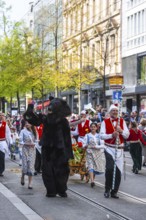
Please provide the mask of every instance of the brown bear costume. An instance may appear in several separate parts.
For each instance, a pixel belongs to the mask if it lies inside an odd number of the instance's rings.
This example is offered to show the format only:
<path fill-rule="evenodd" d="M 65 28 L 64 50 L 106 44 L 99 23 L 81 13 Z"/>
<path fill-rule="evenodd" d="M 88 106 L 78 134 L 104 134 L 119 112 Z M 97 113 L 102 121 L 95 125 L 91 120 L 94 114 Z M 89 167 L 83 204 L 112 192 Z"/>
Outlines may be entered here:
<path fill-rule="evenodd" d="M 43 123 L 43 132 L 40 145 L 42 146 L 42 176 L 44 184 L 46 188 L 47 192 L 46 197 L 55 197 L 57 194 L 62 197 L 68 197 L 66 192 L 67 188 L 67 183 L 69 175 L 69 169 L 68 160 L 73 157 L 71 140 L 69 123 L 65 117 L 71 114 L 71 111 L 67 103 L 63 100 L 58 98 L 54 98 L 50 103 L 48 110 L 48 115 L 40 114 L 36 114 L 33 110 L 33 105 L 31 104 L 29 105 L 27 110 L 24 114 L 24 119 L 28 121 L 31 124 L 37 126 Z"/>

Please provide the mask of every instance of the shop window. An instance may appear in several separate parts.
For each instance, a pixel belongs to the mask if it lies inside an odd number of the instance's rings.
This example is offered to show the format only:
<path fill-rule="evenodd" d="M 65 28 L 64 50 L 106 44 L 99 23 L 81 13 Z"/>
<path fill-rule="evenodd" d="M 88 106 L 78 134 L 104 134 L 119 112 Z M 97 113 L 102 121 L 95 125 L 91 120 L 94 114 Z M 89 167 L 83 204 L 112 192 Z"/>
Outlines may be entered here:
<path fill-rule="evenodd" d="M 139 65 L 140 63 L 139 67 L 141 67 L 139 69 L 139 74 L 140 72 L 139 76 L 140 80 L 141 83 L 139 84 L 146 84 L 146 56 L 141 57 L 139 60 Z"/>

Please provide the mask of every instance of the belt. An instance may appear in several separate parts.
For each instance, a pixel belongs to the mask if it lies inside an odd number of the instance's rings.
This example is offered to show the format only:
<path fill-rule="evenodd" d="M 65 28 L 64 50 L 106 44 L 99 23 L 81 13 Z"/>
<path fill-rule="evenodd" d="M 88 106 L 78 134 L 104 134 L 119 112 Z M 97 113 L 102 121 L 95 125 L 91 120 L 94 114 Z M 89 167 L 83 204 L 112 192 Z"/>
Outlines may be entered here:
<path fill-rule="evenodd" d="M 0 139 L 0 141 L 5 141 L 7 139 Z"/>
<path fill-rule="evenodd" d="M 139 139 L 138 141 L 128 141 L 131 143 L 140 143 Z"/>
<path fill-rule="evenodd" d="M 124 146 L 119 146 L 118 148 L 116 146 L 112 146 L 107 144 L 104 145 L 115 149 L 117 149 L 115 148 L 119 149 L 124 149 Z"/>

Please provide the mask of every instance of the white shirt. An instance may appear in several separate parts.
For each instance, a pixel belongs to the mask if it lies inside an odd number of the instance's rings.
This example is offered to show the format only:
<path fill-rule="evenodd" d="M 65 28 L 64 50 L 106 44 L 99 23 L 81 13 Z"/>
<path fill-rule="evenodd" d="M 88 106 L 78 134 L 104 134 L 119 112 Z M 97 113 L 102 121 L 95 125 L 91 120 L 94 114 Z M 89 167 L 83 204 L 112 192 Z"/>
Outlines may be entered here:
<path fill-rule="evenodd" d="M 110 139 L 112 139 L 112 137 L 113 139 L 112 134 L 106 134 L 106 129 L 105 122 L 104 120 L 101 124 L 100 133 L 101 139 L 105 140 Z M 125 121 L 123 119 L 123 130 L 122 135 L 124 139 L 127 139 L 129 137 L 129 133 L 130 134 Z M 117 123 L 115 122 L 113 122 L 113 125 L 114 126 L 116 125 L 114 123 Z"/>
<path fill-rule="evenodd" d="M 79 134 L 78 127 L 78 125 L 77 125 L 75 130 L 70 132 L 72 133 L 71 134 L 74 136 L 80 135 Z M 83 128 L 84 126 L 86 121 L 83 121 L 81 124 Z M 89 127 L 90 125 L 90 124 L 93 122 L 89 120 Z M 87 118 L 86 120 L 88 120 Z"/>
<path fill-rule="evenodd" d="M 2 153 L 7 153 L 8 154 L 9 153 L 8 146 L 10 144 L 12 144 L 11 132 L 9 127 L 6 123 L 6 135 L 5 133 L 6 140 L 0 141 L 0 151 L 4 152 Z M 0 124 L 0 128 L 2 126 L 1 122 Z"/>

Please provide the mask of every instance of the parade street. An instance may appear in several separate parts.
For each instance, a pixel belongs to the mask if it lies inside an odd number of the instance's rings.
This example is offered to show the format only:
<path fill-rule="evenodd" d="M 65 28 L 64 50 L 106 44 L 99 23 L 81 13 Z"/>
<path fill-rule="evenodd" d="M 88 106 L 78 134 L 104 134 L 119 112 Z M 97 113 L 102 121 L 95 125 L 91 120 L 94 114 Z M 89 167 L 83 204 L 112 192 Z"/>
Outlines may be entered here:
<path fill-rule="evenodd" d="M 0 220 L 14 220 L 18 219 L 23 220 L 29 219 L 30 220 L 75 220 L 73 219 L 82 220 L 103 220 L 110 219 L 114 220 L 118 219 L 145 220 L 146 216 L 146 192 L 145 188 L 146 182 L 146 168 L 142 166 L 142 171 L 137 174 L 133 174 L 131 170 L 132 168 L 132 161 L 129 152 L 125 152 L 126 164 L 126 175 L 123 174 L 122 181 L 118 195 L 119 195 L 120 199 L 107 198 L 109 199 L 104 198 L 104 176 L 97 176 L 95 183 L 97 185 L 93 188 L 90 187 L 90 183 L 85 183 L 85 180 L 81 181 L 79 174 L 71 175 L 68 184 L 68 198 L 62 198 L 58 197 L 54 198 L 49 198 L 45 197 L 46 191 L 43 184 L 42 178 L 40 174 L 33 177 L 33 189 L 29 190 L 27 187 L 27 181 L 23 187 L 20 183 L 21 171 L 21 167 L 19 167 L 17 158 L 13 161 L 9 159 L 6 160 L 6 170 L 3 177 L 0 177 L 0 201 L 3 201 L 0 210 Z"/>

